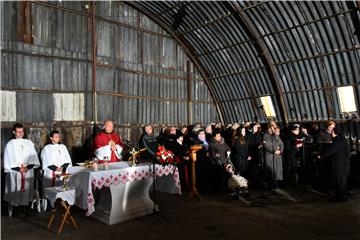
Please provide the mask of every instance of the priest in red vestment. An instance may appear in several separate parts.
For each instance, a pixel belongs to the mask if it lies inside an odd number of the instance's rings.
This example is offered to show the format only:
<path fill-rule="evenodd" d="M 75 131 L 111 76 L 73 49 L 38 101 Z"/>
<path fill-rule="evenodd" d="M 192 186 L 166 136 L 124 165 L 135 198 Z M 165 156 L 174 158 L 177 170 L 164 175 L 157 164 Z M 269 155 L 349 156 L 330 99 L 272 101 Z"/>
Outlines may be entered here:
<path fill-rule="evenodd" d="M 105 157 L 111 162 L 114 162 L 121 161 L 121 153 L 123 149 L 123 144 L 121 138 L 112 130 L 114 129 L 113 122 L 109 120 L 105 122 L 104 126 L 104 130 L 97 134 L 95 138 L 94 145 L 95 152 L 94 153 L 99 160 L 99 163 L 102 163 Z"/>

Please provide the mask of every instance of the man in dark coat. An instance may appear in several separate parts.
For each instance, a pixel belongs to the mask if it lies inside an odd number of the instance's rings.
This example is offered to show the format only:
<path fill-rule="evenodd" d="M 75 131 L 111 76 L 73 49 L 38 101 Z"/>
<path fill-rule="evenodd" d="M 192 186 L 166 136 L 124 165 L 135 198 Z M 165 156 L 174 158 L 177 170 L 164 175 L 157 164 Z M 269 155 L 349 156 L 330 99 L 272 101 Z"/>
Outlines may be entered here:
<path fill-rule="evenodd" d="M 317 157 L 317 164 L 318 174 L 316 183 L 320 188 L 326 192 L 330 190 L 332 183 L 330 182 L 331 176 L 330 178 L 331 172 L 329 160 L 328 160 L 325 155 L 329 148 L 331 148 L 332 142 L 332 134 L 336 126 L 335 122 L 330 120 L 326 124 L 326 128 L 321 130 L 319 134 L 318 142 L 319 144 L 319 154 Z"/>
<path fill-rule="evenodd" d="M 348 177 L 350 172 L 350 148 L 346 142 L 342 134 L 336 135 L 336 133 L 332 132 L 333 141 L 330 148 L 329 147 L 325 153 L 325 157 L 330 163 L 330 167 L 332 188 L 334 196 L 334 200 L 339 201 L 347 201 L 347 195 L 346 190 Z"/>
<path fill-rule="evenodd" d="M 298 168 L 300 165 L 299 156 L 303 152 L 299 152 L 299 149 L 303 147 L 303 143 L 302 140 L 299 135 L 300 131 L 300 125 L 296 124 L 295 123 L 292 127 L 291 132 L 286 141 L 286 161 L 287 169 L 293 183 L 296 185 L 298 184 L 299 176 Z"/>
<path fill-rule="evenodd" d="M 140 148 L 145 148 L 146 150 L 145 154 L 142 155 L 143 158 L 147 160 L 153 161 L 156 160 L 155 153 L 157 152 L 157 148 L 158 144 L 157 137 L 154 135 L 152 126 L 150 125 L 146 125 L 144 128 L 144 132 L 139 141 L 139 144 Z"/>

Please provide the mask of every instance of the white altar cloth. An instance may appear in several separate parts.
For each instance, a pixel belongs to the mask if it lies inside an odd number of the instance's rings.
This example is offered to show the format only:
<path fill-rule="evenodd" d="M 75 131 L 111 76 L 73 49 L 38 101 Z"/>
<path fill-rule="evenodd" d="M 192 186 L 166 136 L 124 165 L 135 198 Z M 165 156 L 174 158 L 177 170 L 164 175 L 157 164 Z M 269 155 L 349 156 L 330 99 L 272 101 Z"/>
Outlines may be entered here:
<path fill-rule="evenodd" d="M 129 167 L 128 162 L 120 162 L 118 163 L 110 163 L 108 170 L 103 170 L 103 165 L 100 164 L 98 171 L 83 167 L 69 167 L 69 173 L 73 175 L 69 179 L 68 184 L 76 188 L 77 194 L 76 205 L 83 209 L 87 209 L 86 215 L 90 215 L 94 212 L 102 215 L 106 214 L 113 215 L 110 220 L 100 220 L 110 225 L 116 223 L 151 213 L 153 204 L 149 196 L 149 190 L 153 181 L 153 164 L 141 164 L 135 167 Z M 155 164 L 156 180 L 156 190 L 162 192 L 181 194 L 179 175 L 177 167 L 170 165 L 164 166 Z M 109 191 L 103 188 L 109 188 L 112 196 L 104 196 L 109 194 L 102 194 L 102 198 L 98 204 L 99 210 L 96 212 L 93 192 L 98 188 L 102 192 Z"/>

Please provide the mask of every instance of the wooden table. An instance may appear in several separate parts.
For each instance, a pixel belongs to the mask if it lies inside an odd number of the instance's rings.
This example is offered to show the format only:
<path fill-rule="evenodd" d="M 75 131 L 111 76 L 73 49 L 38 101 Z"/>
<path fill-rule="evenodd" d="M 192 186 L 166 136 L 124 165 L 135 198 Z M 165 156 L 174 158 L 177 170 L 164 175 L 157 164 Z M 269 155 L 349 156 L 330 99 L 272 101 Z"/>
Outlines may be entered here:
<path fill-rule="evenodd" d="M 62 216 L 61 221 L 61 222 L 57 231 L 57 235 L 61 233 L 65 223 L 66 221 L 67 223 L 70 218 L 70 220 L 76 229 L 78 229 L 78 226 L 76 221 L 72 215 L 71 214 L 70 210 L 71 206 L 75 203 L 76 190 L 74 189 L 66 189 L 62 187 L 64 186 L 58 186 L 60 187 L 55 187 L 45 188 L 44 191 L 45 196 L 50 202 L 53 208 L 52 212 L 47 228 L 50 229 L 54 221 L 57 211 Z"/>

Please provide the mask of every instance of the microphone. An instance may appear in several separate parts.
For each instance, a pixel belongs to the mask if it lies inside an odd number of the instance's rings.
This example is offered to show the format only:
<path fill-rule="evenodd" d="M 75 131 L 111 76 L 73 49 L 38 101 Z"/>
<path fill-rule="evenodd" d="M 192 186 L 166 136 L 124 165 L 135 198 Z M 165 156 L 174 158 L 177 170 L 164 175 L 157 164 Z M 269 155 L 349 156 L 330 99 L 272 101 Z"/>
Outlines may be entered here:
<path fill-rule="evenodd" d="M 129 142 L 131 141 L 125 140 L 124 139 L 124 144 L 130 148 L 136 149 L 137 151 L 138 148 L 134 146 Z"/>

